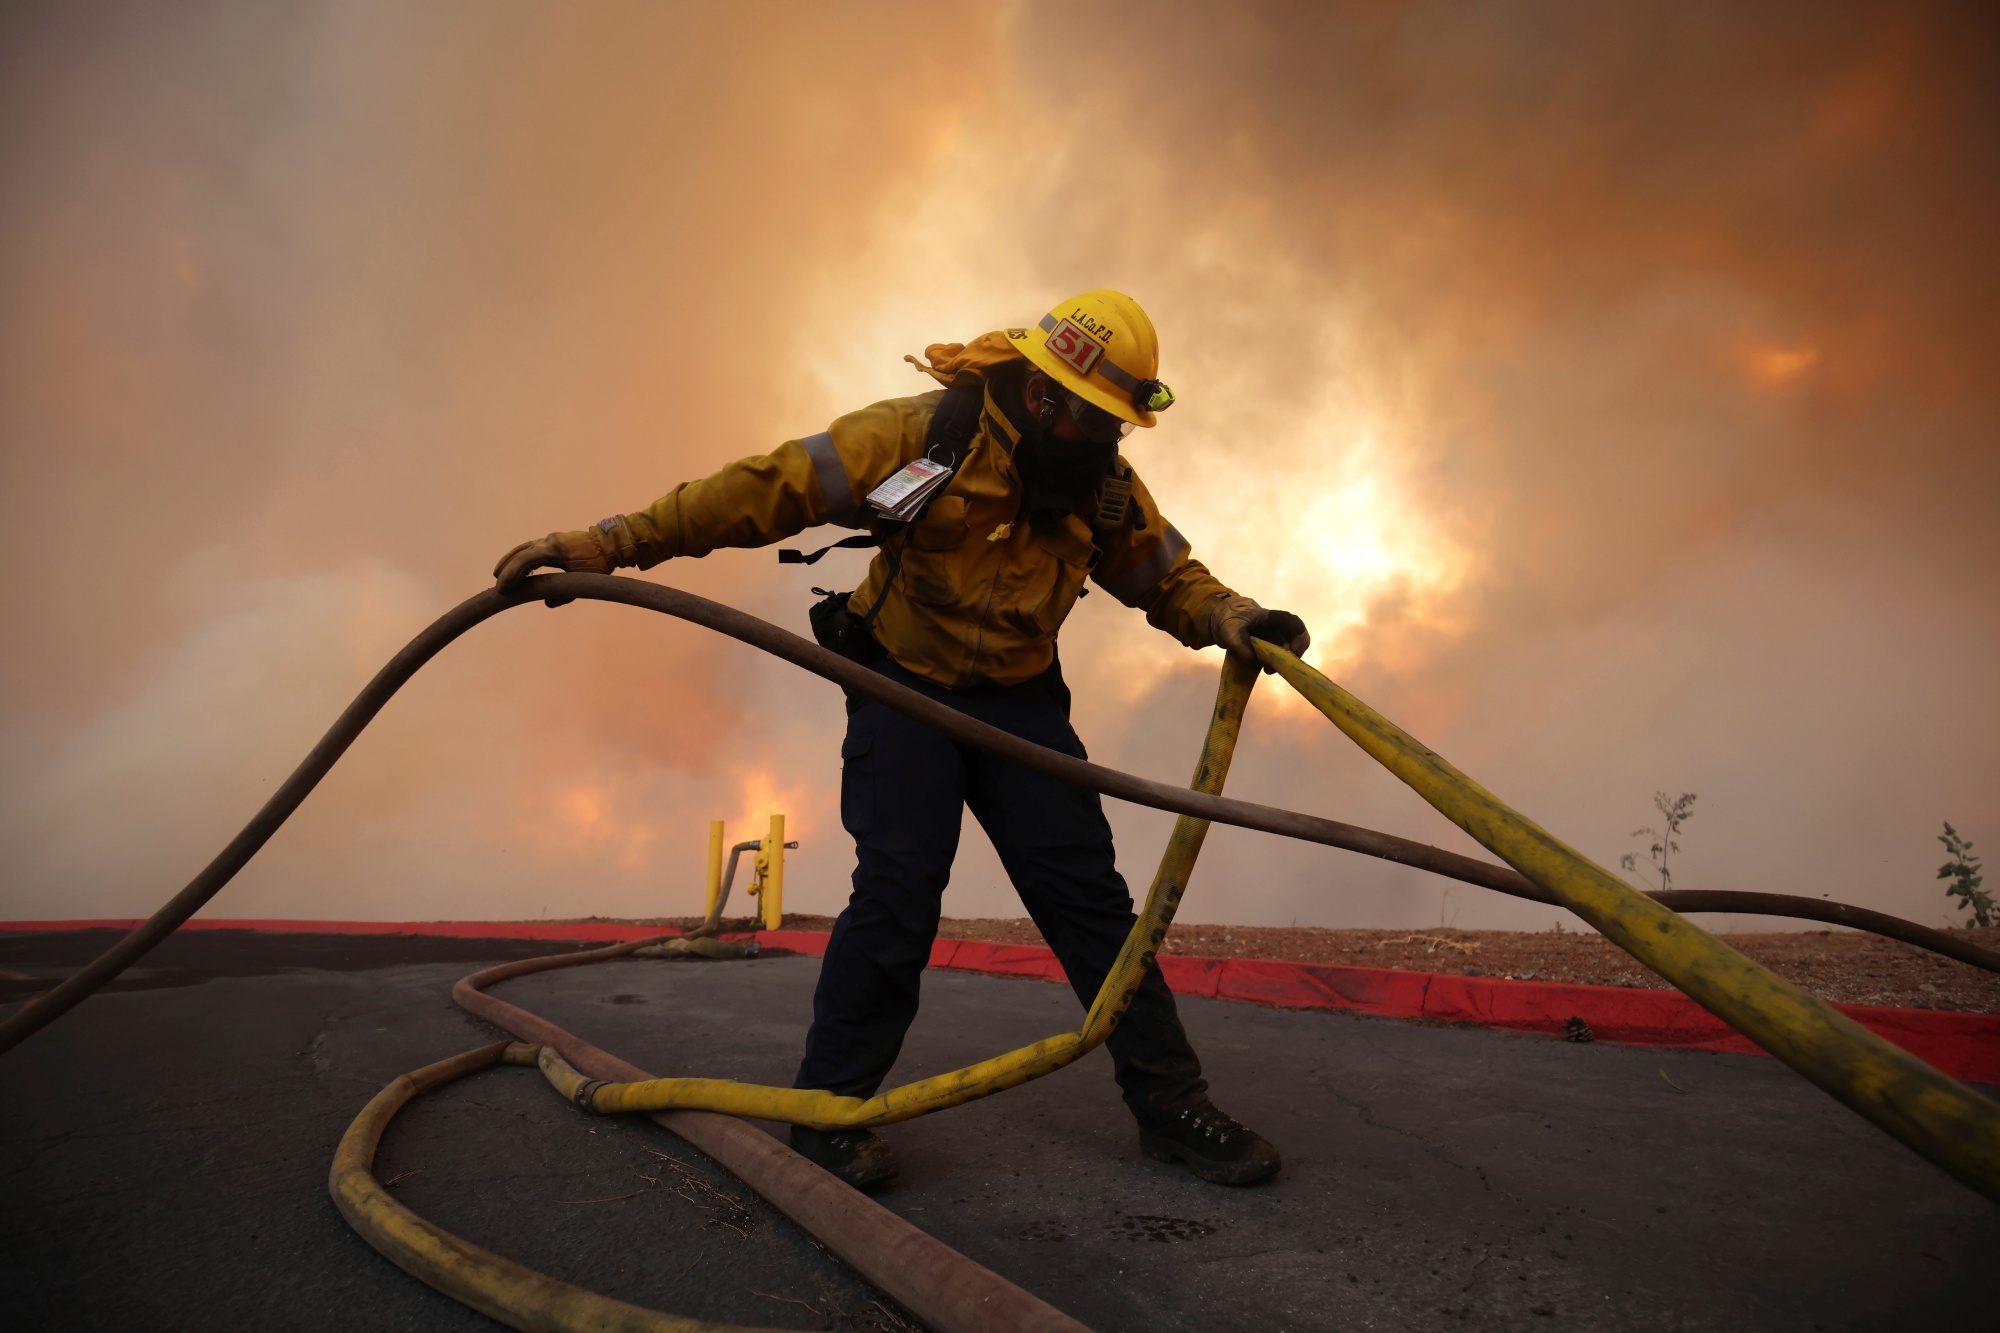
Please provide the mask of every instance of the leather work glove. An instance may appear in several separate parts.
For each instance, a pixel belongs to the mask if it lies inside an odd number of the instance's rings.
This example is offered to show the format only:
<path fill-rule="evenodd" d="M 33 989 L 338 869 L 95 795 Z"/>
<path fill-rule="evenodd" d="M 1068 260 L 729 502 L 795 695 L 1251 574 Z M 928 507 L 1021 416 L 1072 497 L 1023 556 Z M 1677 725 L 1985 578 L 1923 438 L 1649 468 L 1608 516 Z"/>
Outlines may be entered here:
<path fill-rule="evenodd" d="M 552 533 L 540 539 L 521 543 L 510 550 L 496 563 L 494 573 L 499 591 L 512 591 L 534 568 L 553 567 L 568 572 L 610 573 L 617 568 L 635 564 L 634 543 L 623 518 L 609 518 L 585 530 Z"/>
<path fill-rule="evenodd" d="M 1234 596 L 1216 600 L 1208 614 L 1208 629 L 1213 641 L 1244 662 L 1254 664 L 1259 661 L 1249 641 L 1254 636 L 1301 656 L 1310 645 L 1310 636 L 1302 620 L 1292 612 L 1264 608 L 1248 597 Z"/>

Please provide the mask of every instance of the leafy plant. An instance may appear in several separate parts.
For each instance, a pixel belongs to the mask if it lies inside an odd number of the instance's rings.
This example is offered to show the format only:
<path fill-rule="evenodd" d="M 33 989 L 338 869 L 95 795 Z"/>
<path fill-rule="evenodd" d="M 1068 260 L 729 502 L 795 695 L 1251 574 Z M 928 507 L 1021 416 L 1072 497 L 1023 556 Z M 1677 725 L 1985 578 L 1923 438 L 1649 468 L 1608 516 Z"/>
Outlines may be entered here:
<path fill-rule="evenodd" d="M 1664 791 L 1655 793 L 1654 803 L 1663 820 L 1664 828 L 1643 827 L 1634 831 L 1630 836 L 1654 839 L 1647 851 L 1662 892 L 1672 888 L 1670 857 L 1681 849 L 1676 839 L 1684 825 L 1691 820 L 1697 793 L 1685 792 L 1671 800 Z M 1620 865 L 1629 872 L 1637 872 L 1637 853 L 1627 853 L 1620 857 Z"/>
<path fill-rule="evenodd" d="M 1973 854 L 1973 844 L 1960 836 L 1949 822 L 1944 821 L 1945 832 L 1937 838 L 1945 847 L 1950 859 L 1938 869 L 1936 878 L 1952 881 L 1945 890 L 1947 897 L 1958 899 L 1958 911 L 1972 911 L 1974 924 L 1983 927 L 2000 923 L 2000 912 L 1991 896 L 1982 890 L 1983 872 L 1981 858 Z"/>

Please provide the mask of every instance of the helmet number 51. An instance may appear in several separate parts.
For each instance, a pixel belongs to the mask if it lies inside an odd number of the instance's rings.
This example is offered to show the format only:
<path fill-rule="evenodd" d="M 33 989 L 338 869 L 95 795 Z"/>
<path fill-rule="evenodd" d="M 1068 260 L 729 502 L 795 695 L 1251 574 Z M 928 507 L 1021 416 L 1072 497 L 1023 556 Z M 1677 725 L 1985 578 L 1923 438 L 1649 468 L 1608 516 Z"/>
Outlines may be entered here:
<path fill-rule="evenodd" d="M 1050 351 L 1081 374 L 1087 374 L 1103 351 L 1102 346 L 1069 320 L 1063 319 L 1048 336 L 1047 345 Z"/>

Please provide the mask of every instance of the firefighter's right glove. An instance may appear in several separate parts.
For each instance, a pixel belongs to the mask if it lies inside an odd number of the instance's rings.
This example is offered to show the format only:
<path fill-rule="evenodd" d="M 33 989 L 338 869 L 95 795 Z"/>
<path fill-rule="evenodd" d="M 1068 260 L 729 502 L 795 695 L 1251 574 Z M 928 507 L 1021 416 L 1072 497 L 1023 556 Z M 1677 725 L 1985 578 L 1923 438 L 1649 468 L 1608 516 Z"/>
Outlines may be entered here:
<path fill-rule="evenodd" d="M 1256 665 L 1258 659 L 1250 641 L 1254 636 L 1301 656 L 1310 645 L 1310 635 L 1301 618 L 1291 612 L 1264 608 L 1250 598 L 1236 596 L 1220 599 L 1213 603 L 1209 616 L 1210 638 L 1238 659 Z"/>
<path fill-rule="evenodd" d="M 585 530 L 551 533 L 543 538 L 516 545 L 497 562 L 494 572 L 499 591 L 512 591 L 533 569 L 551 567 L 571 572 L 611 573 L 614 569 L 635 564 L 632 539 L 623 518 L 607 519 Z"/>

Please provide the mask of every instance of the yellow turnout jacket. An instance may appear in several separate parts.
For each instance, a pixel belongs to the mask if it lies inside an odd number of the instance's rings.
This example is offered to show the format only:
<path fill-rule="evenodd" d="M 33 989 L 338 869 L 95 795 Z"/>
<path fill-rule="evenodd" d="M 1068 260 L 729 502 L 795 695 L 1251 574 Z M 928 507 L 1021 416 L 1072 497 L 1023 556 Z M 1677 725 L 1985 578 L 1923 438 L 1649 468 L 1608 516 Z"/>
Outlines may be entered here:
<path fill-rule="evenodd" d="M 901 565 L 873 628 L 887 655 L 918 675 L 952 689 L 1023 682 L 1050 666 L 1057 633 L 1090 579 L 1122 603 L 1145 611 L 1149 622 L 1195 649 L 1211 643 L 1204 609 L 1215 599 L 1235 596 L 1190 554 L 1189 544 L 1161 514 L 1135 473 L 1132 500 L 1144 527 L 1131 520 L 1111 534 L 1095 532 L 1086 516 L 1069 515 L 1049 532 L 1033 530 L 1024 511 L 1024 489 L 1012 456 L 1021 436 L 987 386 L 982 417 L 956 474 L 909 531 Z M 637 545 L 632 556 L 642 569 L 670 557 L 701 556 L 720 547 L 762 547 L 822 524 L 867 527 L 866 494 L 924 452 L 926 431 L 944 390 L 880 402 L 835 420 L 827 430 L 730 464 L 707 478 L 682 484 L 644 511 L 623 516 Z M 889 571 L 890 548 L 884 547 L 849 603 L 856 616 L 873 608 Z"/>

